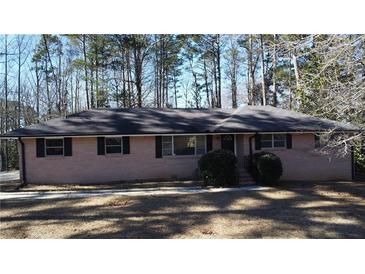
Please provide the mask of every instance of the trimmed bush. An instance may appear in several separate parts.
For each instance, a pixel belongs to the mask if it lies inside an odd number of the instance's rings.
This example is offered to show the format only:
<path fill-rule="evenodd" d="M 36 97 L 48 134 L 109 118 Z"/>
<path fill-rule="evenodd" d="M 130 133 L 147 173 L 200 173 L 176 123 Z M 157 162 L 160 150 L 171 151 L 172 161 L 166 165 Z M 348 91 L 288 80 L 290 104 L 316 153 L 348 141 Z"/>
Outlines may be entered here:
<path fill-rule="evenodd" d="M 282 164 L 280 158 L 276 155 L 272 153 L 268 152 L 260 152 L 253 155 L 252 163 L 249 169 L 251 175 L 257 183 L 260 183 L 266 185 L 275 185 L 278 181 L 281 176 L 283 171 Z"/>
<path fill-rule="evenodd" d="M 363 153 L 361 150 L 365 148 L 360 149 L 362 148 L 358 146 L 355 146 L 354 151 L 354 159 L 355 173 L 356 175 L 365 176 L 365 149 Z"/>
<path fill-rule="evenodd" d="M 237 167 L 237 161 L 236 157 L 233 152 L 226 150 L 217 150 L 211 151 L 206 154 L 202 156 L 198 163 L 199 171 L 201 179 L 204 181 L 205 185 L 222 186 L 234 186 L 238 184 L 239 179 Z"/>

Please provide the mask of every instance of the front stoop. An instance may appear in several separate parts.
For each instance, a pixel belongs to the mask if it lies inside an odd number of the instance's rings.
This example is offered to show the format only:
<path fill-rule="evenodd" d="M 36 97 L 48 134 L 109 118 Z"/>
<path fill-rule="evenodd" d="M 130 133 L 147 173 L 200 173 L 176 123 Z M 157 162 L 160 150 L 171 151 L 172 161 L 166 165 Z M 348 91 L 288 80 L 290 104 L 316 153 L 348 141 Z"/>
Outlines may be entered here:
<path fill-rule="evenodd" d="M 244 169 L 240 169 L 239 172 L 239 179 L 240 183 L 245 183 L 249 182 L 250 183 L 254 182 L 254 181 L 250 174 Z"/>

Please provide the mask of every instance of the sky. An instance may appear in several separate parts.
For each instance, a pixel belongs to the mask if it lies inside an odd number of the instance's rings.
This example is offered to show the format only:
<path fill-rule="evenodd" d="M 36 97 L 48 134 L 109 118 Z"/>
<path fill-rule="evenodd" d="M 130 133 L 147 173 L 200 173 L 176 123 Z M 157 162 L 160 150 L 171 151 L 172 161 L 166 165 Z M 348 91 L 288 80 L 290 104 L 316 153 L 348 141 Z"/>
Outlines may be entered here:
<path fill-rule="evenodd" d="M 7 35 L 8 45 L 8 59 L 9 63 L 8 68 L 9 74 L 8 78 L 9 98 L 16 100 L 17 78 L 17 60 L 16 51 L 17 35 Z M 224 55 L 224 49 L 223 47 L 221 60 L 222 66 L 221 74 L 222 76 L 222 103 L 223 107 L 231 107 L 231 98 L 230 87 L 226 72 L 227 61 Z M 31 70 L 33 65 L 31 61 L 33 52 L 29 52 L 22 57 L 26 58 L 26 61 L 21 70 L 21 75 L 22 81 L 34 81 L 34 72 Z M 191 72 L 186 69 L 186 64 L 184 63 L 182 67 L 182 73 L 178 90 L 181 97 L 183 97 L 184 90 L 187 85 L 191 85 L 192 81 L 192 77 Z M 242 73 L 244 73 L 244 64 L 241 65 L 241 75 L 238 75 L 238 104 L 243 104 L 243 100 L 246 95 L 246 80 Z M 34 49 L 39 39 L 39 35 L 26 35 L 24 41 L 28 48 Z M 4 73 L 4 55 L 0 55 L 0 89 L 2 92 L 2 96 L 4 93 L 3 81 Z M 0 53 L 4 52 L 5 39 L 5 35 L 0 35 Z M 186 104 L 184 98 L 178 98 L 178 107 L 185 107 Z M 202 101 L 204 102 L 206 97 L 204 93 L 202 93 Z M 83 99 L 82 104 L 85 105 L 85 95 L 81 97 Z M 60 38 L 66 43 L 67 39 L 63 37 Z M 190 95 L 188 100 L 192 100 L 191 95 Z M 80 81 L 82 86 L 84 81 Z M 111 105 L 113 108 L 113 103 Z"/>

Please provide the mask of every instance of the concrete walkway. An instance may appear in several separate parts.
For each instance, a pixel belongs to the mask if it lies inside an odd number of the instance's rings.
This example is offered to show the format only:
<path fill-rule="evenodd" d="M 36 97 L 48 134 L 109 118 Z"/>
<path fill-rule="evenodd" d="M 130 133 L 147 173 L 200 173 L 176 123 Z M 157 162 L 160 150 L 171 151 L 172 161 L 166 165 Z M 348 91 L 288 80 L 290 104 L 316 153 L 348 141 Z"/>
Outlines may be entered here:
<path fill-rule="evenodd" d="M 0 200 L 26 200 L 53 199 L 76 198 L 85 198 L 99 196 L 106 196 L 110 195 L 121 196 L 142 196 L 165 195 L 172 195 L 195 194 L 208 193 L 227 192 L 250 191 L 266 190 L 270 188 L 266 187 L 263 187 L 255 185 L 249 185 L 235 188 L 212 188 L 190 187 L 167 187 L 155 188 L 133 189 L 129 189 L 117 190 L 113 189 L 109 190 L 99 190 L 77 191 L 47 191 L 21 192 L 23 191 L 15 192 L 0 192 Z"/>
<path fill-rule="evenodd" d="M 0 172 L 0 184 L 1 182 L 12 181 L 19 180 L 20 178 L 19 170 L 15 170 L 17 171 Z"/>

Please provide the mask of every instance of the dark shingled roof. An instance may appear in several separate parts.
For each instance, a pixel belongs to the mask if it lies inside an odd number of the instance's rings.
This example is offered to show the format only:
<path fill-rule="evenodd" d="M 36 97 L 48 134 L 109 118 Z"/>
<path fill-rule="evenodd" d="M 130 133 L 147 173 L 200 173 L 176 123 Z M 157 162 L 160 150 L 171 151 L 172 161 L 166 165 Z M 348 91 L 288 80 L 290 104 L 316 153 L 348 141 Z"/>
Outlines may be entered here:
<path fill-rule="evenodd" d="M 269 106 L 246 106 L 236 109 L 155 109 L 149 108 L 135 109 L 96 109 L 85 111 L 62 118 L 53 119 L 48 121 L 22 128 L 6 133 L 2 137 L 30 137 L 53 136 L 78 136 L 101 135 L 133 135 L 156 134 L 213 133 L 234 133 L 257 132 L 304 132 L 325 131 L 331 129 L 335 129 L 339 131 L 356 131 L 360 129 L 352 125 L 340 123 L 331 120 L 321 119 L 300 113 Z"/>

